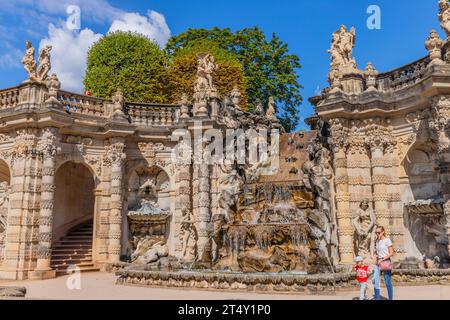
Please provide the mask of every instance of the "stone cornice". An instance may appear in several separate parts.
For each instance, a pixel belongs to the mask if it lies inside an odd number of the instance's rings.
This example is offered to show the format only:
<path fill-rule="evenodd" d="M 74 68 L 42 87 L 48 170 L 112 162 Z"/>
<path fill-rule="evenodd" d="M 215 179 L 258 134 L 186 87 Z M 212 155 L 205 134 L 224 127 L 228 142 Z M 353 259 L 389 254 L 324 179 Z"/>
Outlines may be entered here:
<path fill-rule="evenodd" d="M 317 97 L 310 98 L 310 101 L 316 104 L 316 109 L 319 116 L 323 118 L 334 118 L 338 117 L 351 118 L 363 118 L 373 116 L 392 116 L 396 114 L 403 114 L 408 113 L 418 108 L 422 108 L 430 104 L 429 99 L 434 96 L 440 94 L 450 94 L 450 65 L 432 65 L 427 68 L 425 75 L 413 85 L 395 91 L 379 92 L 367 92 L 357 95 L 349 95 L 340 92 L 328 95 L 321 98 Z"/>

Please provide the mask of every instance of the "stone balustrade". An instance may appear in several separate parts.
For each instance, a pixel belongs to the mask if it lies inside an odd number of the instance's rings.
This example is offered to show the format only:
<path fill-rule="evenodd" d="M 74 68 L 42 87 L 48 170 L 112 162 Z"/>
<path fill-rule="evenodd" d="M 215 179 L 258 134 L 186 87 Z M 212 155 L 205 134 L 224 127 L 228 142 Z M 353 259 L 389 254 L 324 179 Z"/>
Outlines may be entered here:
<path fill-rule="evenodd" d="M 388 72 L 379 74 L 377 77 L 377 83 L 378 91 L 383 92 L 387 92 L 396 91 L 413 85 L 422 79 L 427 71 L 427 67 L 430 62 L 429 55 L 423 58 L 404 66 Z"/>
<path fill-rule="evenodd" d="M 175 105 L 146 104 L 139 103 L 125 103 L 125 112 L 129 117 L 132 124 L 143 126 L 169 126 L 178 122 L 179 116 L 179 107 Z"/>
<path fill-rule="evenodd" d="M 95 116 L 104 116 L 104 105 L 106 100 L 98 98 L 76 94 L 65 91 L 58 91 L 57 99 L 62 103 L 64 108 L 69 112 Z"/>
<path fill-rule="evenodd" d="M 3 109 L 12 108 L 16 107 L 19 102 L 19 89 L 20 88 L 16 87 L 14 88 L 6 89 L 0 91 L 0 110 Z"/>

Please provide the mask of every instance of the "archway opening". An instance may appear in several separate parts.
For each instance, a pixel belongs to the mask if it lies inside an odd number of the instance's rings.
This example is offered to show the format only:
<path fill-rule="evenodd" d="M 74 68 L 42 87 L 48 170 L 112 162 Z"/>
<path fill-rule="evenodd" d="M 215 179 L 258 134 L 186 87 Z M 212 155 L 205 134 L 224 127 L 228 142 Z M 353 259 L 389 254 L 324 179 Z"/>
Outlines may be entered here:
<path fill-rule="evenodd" d="M 94 215 L 95 199 L 94 191 L 95 187 L 95 181 L 93 175 L 85 165 L 73 162 L 67 162 L 57 170 L 55 178 L 55 198 L 53 220 L 53 241 L 57 241 L 63 236 L 67 234 L 72 229 L 84 224 L 92 224 Z"/>

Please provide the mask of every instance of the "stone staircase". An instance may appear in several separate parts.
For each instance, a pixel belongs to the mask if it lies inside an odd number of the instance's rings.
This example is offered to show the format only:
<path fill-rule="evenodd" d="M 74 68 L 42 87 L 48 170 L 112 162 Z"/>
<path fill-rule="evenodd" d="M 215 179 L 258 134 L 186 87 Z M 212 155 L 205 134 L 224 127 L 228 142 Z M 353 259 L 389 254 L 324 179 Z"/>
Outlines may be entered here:
<path fill-rule="evenodd" d="M 67 269 L 72 265 L 76 265 L 80 270 L 82 272 L 92 272 L 101 270 L 93 264 L 92 255 L 93 223 L 92 223 L 82 225 L 72 230 L 53 245 L 51 263 L 52 269 L 56 270 L 56 275 L 59 276 L 70 274 Z"/>

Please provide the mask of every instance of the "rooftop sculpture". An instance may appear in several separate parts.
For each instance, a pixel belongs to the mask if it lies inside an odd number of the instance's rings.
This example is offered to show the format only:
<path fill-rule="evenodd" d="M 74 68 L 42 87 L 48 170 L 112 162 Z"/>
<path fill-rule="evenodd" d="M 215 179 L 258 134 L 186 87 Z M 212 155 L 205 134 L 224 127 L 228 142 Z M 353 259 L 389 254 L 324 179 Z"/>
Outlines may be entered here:
<path fill-rule="evenodd" d="M 53 47 L 47 46 L 40 50 L 38 59 L 39 63 L 38 68 L 35 59 L 35 50 L 31 42 L 27 40 L 26 43 L 26 51 L 24 56 L 22 60 L 22 63 L 28 75 L 28 81 L 44 81 L 48 80 L 48 74 L 51 69 L 51 57 L 50 53 Z"/>

